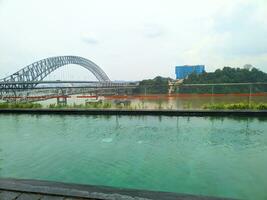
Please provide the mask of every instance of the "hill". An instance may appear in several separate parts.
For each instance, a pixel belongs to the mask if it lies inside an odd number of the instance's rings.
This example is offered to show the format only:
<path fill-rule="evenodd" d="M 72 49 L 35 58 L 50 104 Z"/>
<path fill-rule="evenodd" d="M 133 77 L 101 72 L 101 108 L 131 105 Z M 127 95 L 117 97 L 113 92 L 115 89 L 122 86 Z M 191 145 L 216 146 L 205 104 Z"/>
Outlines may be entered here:
<path fill-rule="evenodd" d="M 248 83 L 263 82 L 267 82 L 267 73 L 265 73 L 255 68 L 250 69 L 242 68 L 238 68 L 224 67 L 222 70 L 218 69 L 214 72 L 207 73 L 206 71 L 205 73 L 198 75 L 193 73 L 186 79 L 185 79 L 183 83 L 188 84 L 200 84 L 221 83 Z"/>
<path fill-rule="evenodd" d="M 222 69 L 218 69 L 214 72 L 206 72 L 202 74 L 198 75 L 194 73 L 190 75 L 184 80 L 182 85 L 175 86 L 172 92 L 183 93 L 212 93 L 212 86 L 195 86 L 193 87 L 183 86 L 183 84 L 205 84 L 228 83 L 246 83 L 267 82 L 267 74 L 257 69 L 252 67 L 246 68 L 237 68 L 225 67 Z M 169 86 L 168 81 L 174 81 L 170 78 L 166 78 L 158 76 L 153 79 L 143 80 L 139 82 L 139 86 L 133 90 L 133 94 L 167 94 L 169 90 Z M 213 93 L 250 93 L 250 85 L 235 85 L 233 86 L 213 86 Z M 267 92 L 267 85 L 253 85 L 252 91 L 253 93 L 260 92 Z"/>
<path fill-rule="evenodd" d="M 189 77 L 183 81 L 183 84 L 205 84 L 228 83 L 246 83 L 267 82 L 267 74 L 255 68 L 238 68 L 224 67 L 222 70 L 218 69 L 214 72 L 199 74 L 201 75 L 193 74 L 189 75 Z M 259 86 L 254 84 L 253 86 L 247 85 L 243 85 L 221 86 L 213 86 L 213 92 L 216 93 L 250 93 L 250 92 L 254 93 L 267 92 L 267 85 L 260 84 Z M 184 93 L 211 93 L 212 91 L 211 86 L 200 86 L 196 87 L 181 87 L 176 89 L 177 92 Z M 249 90 L 251 86 L 251 91 Z"/>

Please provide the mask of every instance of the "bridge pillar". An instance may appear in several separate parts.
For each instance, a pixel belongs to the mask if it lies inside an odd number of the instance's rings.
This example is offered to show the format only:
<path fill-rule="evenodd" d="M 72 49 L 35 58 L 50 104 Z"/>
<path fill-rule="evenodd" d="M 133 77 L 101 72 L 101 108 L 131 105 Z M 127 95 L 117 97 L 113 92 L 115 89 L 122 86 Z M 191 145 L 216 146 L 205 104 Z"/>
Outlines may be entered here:
<path fill-rule="evenodd" d="M 66 106 L 67 104 L 67 96 L 61 96 L 57 97 L 57 105 Z"/>

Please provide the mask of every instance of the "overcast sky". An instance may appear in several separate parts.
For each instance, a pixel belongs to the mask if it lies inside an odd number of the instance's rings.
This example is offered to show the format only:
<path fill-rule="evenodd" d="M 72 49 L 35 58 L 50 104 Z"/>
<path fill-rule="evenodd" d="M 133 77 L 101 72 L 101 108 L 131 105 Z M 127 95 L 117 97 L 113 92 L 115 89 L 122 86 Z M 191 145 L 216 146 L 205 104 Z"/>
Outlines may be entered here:
<path fill-rule="evenodd" d="M 0 0 L 0 78 L 10 74 L 31 63 L 46 57 L 64 55 L 77 55 L 90 59 L 101 67 L 112 80 L 138 80 L 146 78 L 152 78 L 158 75 L 175 78 L 174 69 L 175 65 L 205 64 L 208 72 L 224 66 L 241 67 L 245 64 L 249 63 L 262 70 L 267 72 L 267 0 L 261 0 Z M 77 66 L 68 69 L 80 69 L 72 72 L 78 75 L 83 75 L 84 70 Z"/>

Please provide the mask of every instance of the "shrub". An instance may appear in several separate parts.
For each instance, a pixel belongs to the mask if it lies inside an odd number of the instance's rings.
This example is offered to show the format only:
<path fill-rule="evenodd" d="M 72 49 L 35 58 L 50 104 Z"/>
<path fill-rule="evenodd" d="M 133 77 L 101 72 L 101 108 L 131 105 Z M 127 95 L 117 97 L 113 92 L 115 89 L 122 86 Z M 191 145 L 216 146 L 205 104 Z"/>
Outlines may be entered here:
<path fill-rule="evenodd" d="M 203 105 L 202 109 L 219 110 L 247 110 L 251 109 L 258 110 L 267 110 L 267 104 L 265 103 L 255 103 L 253 102 L 249 104 L 250 103 L 246 103 L 243 102 L 239 103 L 234 103 L 228 104 L 224 103 L 216 104 L 207 104 Z"/>
<path fill-rule="evenodd" d="M 6 103 L 0 103 L 0 108 L 8 108 L 13 109 L 11 108 L 22 109 L 37 108 L 42 108 L 43 106 L 41 104 L 37 103 L 15 103 L 17 102 L 8 103 L 4 102 Z"/>

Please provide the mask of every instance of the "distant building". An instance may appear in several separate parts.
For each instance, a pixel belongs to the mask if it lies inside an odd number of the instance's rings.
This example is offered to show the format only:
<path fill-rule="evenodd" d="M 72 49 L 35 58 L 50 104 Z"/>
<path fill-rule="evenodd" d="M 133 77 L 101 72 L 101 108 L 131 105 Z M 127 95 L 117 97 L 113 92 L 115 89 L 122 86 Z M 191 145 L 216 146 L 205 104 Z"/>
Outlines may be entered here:
<path fill-rule="evenodd" d="M 175 71 L 176 75 L 176 79 L 184 79 L 189 75 L 193 73 L 200 74 L 204 72 L 205 70 L 205 65 L 186 65 L 182 66 L 176 66 Z"/>

